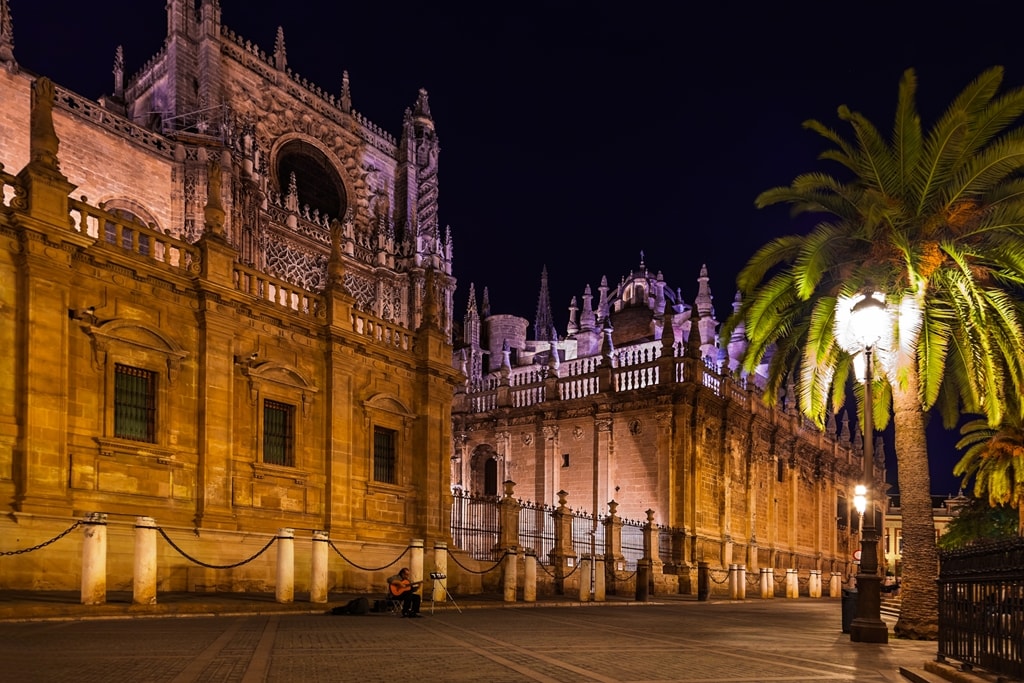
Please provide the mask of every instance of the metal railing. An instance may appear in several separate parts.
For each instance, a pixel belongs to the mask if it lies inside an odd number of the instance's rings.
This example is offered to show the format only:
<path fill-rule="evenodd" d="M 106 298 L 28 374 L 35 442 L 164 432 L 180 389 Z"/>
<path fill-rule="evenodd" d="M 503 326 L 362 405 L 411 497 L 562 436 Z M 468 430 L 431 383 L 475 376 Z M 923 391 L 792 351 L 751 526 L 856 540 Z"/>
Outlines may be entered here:
<path fill-rule="evenodd" d="M 939 631 L 938 658 L 952 658 L 969 666 L 977 666 L 998 674 L 1020 679 L 1024 677 L 1024 537 L 1002 542 L 975 546 L 941 553 L 938 586 Z"/>

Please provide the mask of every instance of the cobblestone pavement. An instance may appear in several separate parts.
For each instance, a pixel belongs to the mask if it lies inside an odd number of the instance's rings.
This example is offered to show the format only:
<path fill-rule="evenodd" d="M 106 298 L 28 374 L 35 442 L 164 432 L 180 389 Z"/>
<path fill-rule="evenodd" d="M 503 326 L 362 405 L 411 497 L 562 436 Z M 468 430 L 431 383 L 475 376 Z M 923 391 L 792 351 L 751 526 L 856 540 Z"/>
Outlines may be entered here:
<path fill-rule="evenodd" d="M 536 681 L 654 682 L 659 681 L 904 681 L 897 669 L 934 659 L 936 643 L 892 640 L 887 645 L 852 643 L 840 628 L 840 607 L 837 601 L 777 600 L 734 602 L 681 601 L 642 605 L 593 605 L 523 609 L 488 609 L 444 610 L 417 620 L 391 615 L 340 616 L 302 613 L 0 622 L 0 677 L 21 683 L 40 682 L 267 682 Z"/>

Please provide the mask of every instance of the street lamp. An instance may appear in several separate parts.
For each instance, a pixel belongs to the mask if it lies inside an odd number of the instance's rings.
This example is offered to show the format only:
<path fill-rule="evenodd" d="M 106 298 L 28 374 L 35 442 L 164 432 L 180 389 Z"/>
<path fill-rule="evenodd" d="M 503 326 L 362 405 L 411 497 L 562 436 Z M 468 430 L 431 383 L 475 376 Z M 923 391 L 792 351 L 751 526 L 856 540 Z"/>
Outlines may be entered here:
<path fill-rule="evenodd" d="M 860 571 L 857 576 L 857 614 L 850 626 L 851 642 L 888 643 L 888 629 L 880 615 L 880 578 L 878 574 L 877 537 L 874 508 L 870 503 L 869 494 L 874 480 L 873 384 L 873 349 L 887 331 L 888 320 L 884 295 L 878 292 L 868 295 L 859 295 L 854 298 L 846 316 L 837 315 L 837 324 L 845 318 L 846 328 L 840 342 L 849 353 L 863 353 L 863 379 L 865 388 L 864 415 L 863 479 L 855 497 L 855 504 L 862 515 L 862 523 Z M 839 300 L 838 307 L 851 302 Z M 862 488 L 864 497 L 857 501 Z"/>

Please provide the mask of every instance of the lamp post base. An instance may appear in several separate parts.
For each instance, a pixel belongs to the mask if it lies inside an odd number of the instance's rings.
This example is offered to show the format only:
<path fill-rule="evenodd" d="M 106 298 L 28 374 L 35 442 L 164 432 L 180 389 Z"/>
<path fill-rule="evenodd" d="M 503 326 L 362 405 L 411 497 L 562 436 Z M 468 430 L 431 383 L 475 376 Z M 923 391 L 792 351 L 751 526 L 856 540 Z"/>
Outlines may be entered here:
<path fill-rule="evenodd" d="M 850 627 L 850 642 L 879 643 L 884 644 L 888 642 L 888 627 L 881 619 L 873 620 L 866 620 L 854 619 Z"/>
<path fill-rule="evenodd" d="M 857 578 L 858 596 L 857 615 L 850 624 L 850 642 L 888 643 L 888 627 L 880 617 L 880 576 L 873 574 L 859 574 Z"/>

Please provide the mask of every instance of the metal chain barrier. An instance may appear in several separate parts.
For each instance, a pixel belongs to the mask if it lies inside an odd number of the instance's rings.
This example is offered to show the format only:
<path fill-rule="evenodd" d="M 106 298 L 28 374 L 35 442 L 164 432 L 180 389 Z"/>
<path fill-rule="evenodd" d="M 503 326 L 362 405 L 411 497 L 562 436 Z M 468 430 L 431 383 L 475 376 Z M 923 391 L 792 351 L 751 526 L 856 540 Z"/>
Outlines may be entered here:
<path fill-rule="evenodd" d="M 454 554 L 449 554 L 449 558 L 458 566 L 465 571 L 472 574 L 476 574 L 480 575 L 485 574 L 497 568 L 510 553 L 507 550 L 497 561 L 494 565 L 487 569 L 482 571 L 479 571 L 471 569 L 462 564 Z"/>
<path fill-rule="evenodd" d="M 760 582 L 760 573 L 754 574 L 756 573 L 746 572 L 746 582 L 749 586 L 753 587 L 757 587 Z"/>
<path fill-rule="evenodd" d="M 83 521 L 77 521 L 70 527 L 61 533 L 51 539 L 32 547 L 10 551 L 0 551 L 0 556 L 12 556 L 27 553 L 41 549 L 61 539 L 83 524 Z"/>
<path fill-rule="evenodd" d="M 236 563 L 225 565 L 215 565 L 203 562 L 192 557 L 185 552 L 172 541 L 161 527 L 156 527 L 157 530 L 173 549 L 177 551 L 182 556 L 196 564 L 206 568 L 217 569 L 229 569 L 244 565 L 256 559 L 272 546 L 278 540 L 277 536 L 272 537 L 264 547 L 252 556 Z"/>
<path fill-rule="evenodd" d="M 543 564 L 544 563 L 537 562 L 537 566 L 539 566 L 546 574 L 552 578 L 556 578 L 553 572 L 548 569 L 547 565 Z"/>
<path fill-rule="evenodd" d="M 781 585 L 786 582 L 787 578 L 785 573 L 783 572 L 776 577 L 773 572 L 773 579 L 776 584 Z"/>
<path fill-rule="evenodd" d="M 721 581 L 717 580 L 715 577 L 716 570 L 709 569 L 708 572 L 709 577 L 712 582 L 720 585 L 724 584 L 728 581 L 729 575 L 729 571 L 724 571 L 724 576 Z"/>
<path fill-rule="evenodd" d="M 333 541 L 328 541 L 329 547 L 333 549 L 336 554 L 343 560 L 354 567 L 362 571 L 372 572 L 381 571 L 397 564 L 409 551 L 411 547 L 407 546 L 397 558 L 388 564 L 381 567 L 375 568 L 364 567 L 352 561 L 348 558 L 334 545 Z"/>

